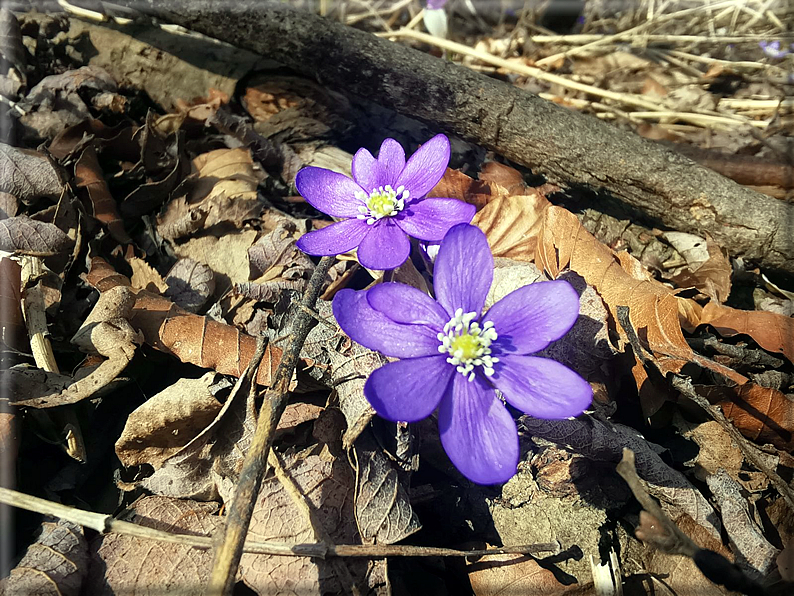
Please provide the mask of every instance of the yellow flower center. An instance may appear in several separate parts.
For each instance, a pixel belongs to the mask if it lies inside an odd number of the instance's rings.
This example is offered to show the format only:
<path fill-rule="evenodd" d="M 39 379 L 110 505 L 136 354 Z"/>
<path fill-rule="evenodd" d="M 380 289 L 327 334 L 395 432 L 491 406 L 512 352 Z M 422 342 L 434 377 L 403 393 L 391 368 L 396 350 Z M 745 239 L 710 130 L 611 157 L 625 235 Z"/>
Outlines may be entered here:
<path fill-rule="evenodd" d="M 365 219 L 367 224 L 371 225 L 381 218 L 394 216 L 404 209 L 405 203 L 409 196 L 409 191 L 402 186 L 394 190 L 389 184 L 372 190 L 368 195 L 362 191 L 357 191 L 355 196 L 357 200 L 365 204 L 358 207 L 359 214 L 357 219 Z"/>
<path fill-rule="evenodd" d="M 461 360 L 470 360 L 476 357 L 481 347 L 481 344 L 478 337 L 470 334 L 465 334 L 453 337 L 450 343 L 450 353 L 460 353 Z"/>
<path fill-rule="evenodd" d="M 480 365 L 486 377 L 494 374 L 493 365 L 500 360 L 491 355 L 490 345 L 498 336 L 492 322 L 486 322 L 482 327 L 475 319 L 479 317 L 476 312 L 463 313 L 462 309 L 457 309 L 455 315 L 444 327 L 443 332 L 436 335 L 441 343 L 438 349 L 440 353 L 448 353 L 447 362 L 456 366 L 456 370 L 472 381 L 475 375 L 474 368 Z"/>

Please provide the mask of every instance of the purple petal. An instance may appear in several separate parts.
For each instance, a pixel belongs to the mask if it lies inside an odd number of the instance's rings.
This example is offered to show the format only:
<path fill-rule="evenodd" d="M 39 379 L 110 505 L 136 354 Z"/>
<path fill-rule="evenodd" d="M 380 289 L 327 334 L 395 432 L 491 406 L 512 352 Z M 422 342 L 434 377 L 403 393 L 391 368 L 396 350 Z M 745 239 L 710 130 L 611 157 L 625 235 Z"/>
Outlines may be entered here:
<path fill-rule="evenodd" d="M 372 287 L 367 293 L 367 298 L 371 307 L 384 314 L 397 323 L 410 324 L 420 324 L 435 328 L 439 333 L 450 318 L 445 310 L 427 294 L 411 286 L 400 283 L 384 283 Z"/>
<path fill-rule="evenodd" d="M 406 207 L 395 219 L 396 223 L 409 235 L 418 239 L 426 241 L 440 241 L 452 226 L 462 223 L 469 223 L 476 212 L 476 207 L 456 199 L 446 198 L 428 198 L 409 203 Z"/>
<path fill-rule="evenodd" d="M 439 410 L 439 427 L 442 444 L 451 460 L 461 473 L 474 482 L 481 484 L 493 484 L 505 482 L 515 474 L 519 455 L 519 445 L 515 421 L 492 389 L 477 375 L 471 383 L 462 374 L 454 374 L 451 388 L 442 399 Z"/>
<path fill-rule="evenodd" d="M 500 360 L 495 366 L 495 373 L 489 378 L 510 404 L 534 417 L 549 419 L 561 419 L 580 415 L 592 402 L 592 390 L 589 384 L 575 372 L 558 362 L 550 359 L 530 356 L 512 355 L 499 356 Z"/>
<path fill-rule="evenodd" d="M 364 148 L 359 149 L 352 160 L 352 169 L 353 179 L 369 193 L 376 188 L 391 184 L 396 191 L 395 183 L 406 162 L 404 149 L 395 139 L 387 138 L 382 143 L 376 160 L 368 150 Z"/>
<path fill-rule="evenodd" d="M 407 260 L 410 253 L 410 242 L 406 234 L 389 218 L 385 218 L 371 226 L 371 231 L 358 246 L 358 259 L 361 265 L 369 269 L 384 270 L 393 269 L 400 266 Z"/>
<path fill-rule="evenodd" d="M 405 167 L 406 163 L 405 152 L 402 146 L 395 140 L 391 138 L 387 138 L 382 142 L 378 155 L 378 161 L 382 174 L 382 185 L 390 184 L 395 190 L 399 187 L 396 183 L 398 177 Z"/>
<path fill-rule="evenodd" d="M 311 255 L 321 256 L 342 254 L 358 246 L 372 230 L 364 220 L 354 219 L 346 219 L 323 228 L 303 235 L 296 243 L 299 249 Z"/>
<path fill-rule="evenodd" d="M 381 181 L 382 177 L 381 168 L 377 161 L 367 149 L 361 147 L 354 156 L 352 162 L 352 175 L 354 180 L 368 193 L 383 184 Z"/>
<path fill-rule="evenodd" d="M 481 313 L 493 278 L 493 258 L 485 235 L 476 227 L 466 224 L 459 224 L 450 229 L 441 244 L 434 266 L 434 287 L 437 300 L 452 317 L 457 308 L 462 308 L 464 313 L 471 312 Z"/>
<path fill-rule="evenodd" d="M 449 384 L 450 378 L 455 371 L 454 367 L 446 363 L 445 357 L 441 355 L 407 359 L 389 363 L 371 373 L 365 385 L 364 392 L 367 399 L 380 416 L 392 421 L 414 422 L 428 417 L 438 405 Z"/>
<path fill-rule="evenodd" d="M 358 292 L 345 288 L 336 294 L 332 306 L 334 315 L 341 329 L 353 340 L 369 349 L 378 351 L 390 357 L 407 358 L 414 358 L 426 356 L 438 356 L 439 341 L 435 330 L 423 325 L 408 325 L 397 323 L 371 307 L 368 303 L 365 290 Z"/>
<path fill-rule="evenodd" d="M 419 148 L 410 158 L 394 184 L 394 188 L 403 186 L 410 191 L 409 199 L 418 199 L 423 197 L 440 181 L 444 174 L 450 157 L 450 145 L 447 137 L 441 134 L 432 138 Z"/>
<path fill-rule="evenodd" d="M 357 183 L 342 174 L 318 167 L 307 167 L 300 170 L 296 176 L 295 183 L 298 192 L 314 207 L 320 211 L 334 217 L 356 217 L 359 213 L 358 208 L 365 204 L 355 197 L 355 193 L 363 190 Z"/>
<path fill-rule="evenodd" d="M 503 352 L 518 354 L 530 354 L 546 348 L 550 342 L 557 340 L 568 332 L 577 320 L 579 313 L 579 296 L 572 286 L 564 280 L 557 280 L 546 282 L 540 282 L 521 287 L 507 295 L 492 306 L 483 318 L 484 321 L 492 321 L 498 336 L 493 348 Z"/>

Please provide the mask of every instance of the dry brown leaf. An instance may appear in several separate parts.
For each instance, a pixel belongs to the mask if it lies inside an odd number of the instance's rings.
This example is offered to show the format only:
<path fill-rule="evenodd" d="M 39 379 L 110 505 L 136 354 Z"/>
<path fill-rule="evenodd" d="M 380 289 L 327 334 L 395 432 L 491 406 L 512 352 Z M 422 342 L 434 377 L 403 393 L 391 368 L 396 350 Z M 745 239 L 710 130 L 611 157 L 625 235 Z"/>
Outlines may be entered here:
<path fill-rule="evenodd" d="M 122 244 L 127 244 L 132 241 L 126 232 L 117 207 L 116 201 L 113 197 L 103 175 L 94 145 L 90 144 L 86 147 L 74 166 L 75 185 L 79 188 L 85 188 L 93 208 L 93 216 L 102 223 L 107 226 L 108 230 L 115 240 Z"/>
<path fill-rule="evenodd" d="M 656 363 L 663 372 L 677 372 L 695 356 L 682 334 L 678 314 L 678 300 L 669 288 L 654 280 L 640 262 L 625 252 L 615 253 L 584 229 L 576 217 L 567 210 L 551 205 L 542 212 L 535 255 L 536 263 L 554 278 L 567 266 L 579 274 L 599 293 L 616 321 L 618 306 L 628 306 L 630 321 L 641 342 L 657 356 Z M 641 362 L 637 358 L 632 369 L 644 413 L 648 417 L 660 408 L 667 395 L 654 386 Z M 627 337 L 622 326 L 617 325 L 620 338 L 626 341 Z M 704 360 L 703 365 L 710 365 Z"/>
<path fill-rule="evenodd" d="M 633 429 L 624 425 L 588 418 L 565 420 L 542 420 L 523 416 L 520 424 L 534 436 L 541 437 L 561 446 L 565 446 L 593 460 L 614 463 L 619 461 L 625 446 L 636 453 L 636 465 L 638 474 L 647 484 L 648 493 L 673 506 L 693 519 L 711 536 L 718 538 L 720 534 L 720 523 L 711 505 L 683 474 L 667 465 L 654 449 L 659 447 L 646 440 Z"/>
<path fill-rule="evenodd" d="M 0 250 L 21 255 L 27 255 L 44 257 L 58 254 L 67 250 L 73 245 L 73 241 L 55 225 L 31 219 L 26 216 L 17 216 L 0 220 Z"/>
<path fill-rule="evenodd" d="M 760 386 L 753 383 L 747 383 L 737 387 L 705 386 L 696 386 L 698 393 L 720 406 L 724 414 L 745 437 L 760 444 L 770 443 L 786 452 L 794 449 L 794 402 L 786 395 L 775 389 Z"/>
<path fill-rule="evenodd" d="M 4 458 L 3 461 L 16 461 L 18 450 L 19 440 L 19 436 L 17 432 L 17 421 L 15 413 L 2 411 L 0 414 L 0 458 Z M 5 381 L 1 377 L 0 382 Z"/>
<path fill-rule="evenodd" d="M 509 596 L 521 594 L 550 596 L 567 594 L 577 590 L 578 586 L 566 586 L 558 581 L 552 572 L 542 567 L 530 556 L 505 554 L 486 556 L 481 558 L 474 562 L 466 561 L 466 568 L 473 591 L 476 596 Z"/>
<path fill-rule="evenodd" d="M 526 194 L 527 186 L 521 173 L 514 168 L 494 161 L 490 161 L 483 166 L 479 174 L 479 180 L 486 183 L 497 186 L 504 190 L 505 194 L 512 195 L 522 195 Z"/>
<path fill-rule="evenodd" d="M 216 415 L 198 434 L 192 433 L 189 442 L 174 450 L 153 475 L 140 482 L 141 486 L 159 495 L 180 498 L 218 499 L 222 497 L 231 498 L 245 454 L 249 451 L 256 425 L 257 415 L 254 400 L 257 394 L 252 392 L 244 377 L 236 383 L 231 394 Z M 288 432 L 304 421 L 312 419 L 323 408 L 303 403 L 293 403 L 288 405 L 277 427 L 277 433 Z M 148 449 L 146 454 L 158 456 L 154 450 Z"/>
<path fill-rule="evenodd" d="M 296 429 L 300 425 L 310 421 L 316 420 L 325 410 L 323 407 L 315 404 L 303 402 L 290 402 L 286 407 L 279 421 L 277 428 L 277 435 L 288 433 Z"/>
<path fill-rule="evenodd" d="M 265 82 L 257 85 L 250 85 L 246 89 L 243 101 L 246 109 L 255 121 L 263 122 L 282 111 L 292 108 L 299 107 L 308 100 L 287 89 L 283 89 L 276 83 L 269 83 Z"/>
<path fill-rule="evenodd" d="M 705 243 L 706 256 L 703 260 L 697 259 L 690 259 L 686 252 L 681 253 L 686 258 L 688 267 L 671 278 L 680 288 L 694 287 L 717 302 L 722 303 L 726 301 L 730 293 L 732 269 L 730 262 L 719 246 L 710 238 L 706 238 Z"/>
<path fill-rule="evenodd" d="M 190 312 L 196 312 L 204 305 L 215 290 L 214 272 L 206 265 L 189 258 L 182 258 L 177 261 L 166 276 L 165 281 L 167 288 L 163 294 L 179 306 Z"/>
<path fill-rule="evenodd" d="M 177 356 L 180 360 L 224 374 L 240 376 L 248 364 L 255 351 L 256 339 L 229 325 L 185 311 L 166 298 L 139 290 L 130 320 L 133 327 L 141 332 L 146 342 L 154 348 Z M 257 381 L 260 385 L 269 386 L 281 357 L 281 350 L 274 346 L 268 346 L 257 376 Z"/>
<path fill-rule="evenodd" d="M 88 546 L 81 527 L 71 522 L 60 520 L 56 522 L 43 522 L 41 534 L 35 543 L 29 546 L 24 556 L 10 573 L 4 587 L 4 593 L 8 595 L 67 596 L 79 596 L 88 570 Z"/>
<path fill-rule="evenodd" d="M 72 91 L 89 89 L 99 91 L 115 91 L 117 87 L 115 80 L 105 69 L 95 65 L 90 65 L 74 69 L 68 70 L 59 74 L 51 75 L 44 78 L 30 91 L 31 95 L 43 90 L 64 91 Z"/>
<path fill-rule="evenodd" d="M 535 261 L 536 244 L 543 214 L 550 205 L 543 194 L 539 193 L 517 196 L 501 195 L 488 202 L 473 218 L 472 224 L 478 226 L 486 235 L 494 257 L 505 257 L 523 261 Z"/>
<path fill-rule="evenodd" d="M 13 195 L 6 192 L 0 192 L 0 219 L 4 219 L 15 216 L 17 214 L 19 207 L 17 198 Z"/>
<path fill-rule="evenodd" d="M 19 72 L 24 80 L 24 75 L 25 67 L 28 62 L 27 58 L 28 54 L 23 43 L 23 37 L 19 23 L 15 15 L 8 8 L 4 7 L 0 10 L 0 52 L 3 56 L 5 60 Z"/>
<path fill-rule="evenodd" d="M 188 312 L 164 297 L 142 290 L 137 292 L 135 305 L 130 314 L 130 321 L 134 329 L 141 332 L 145 341 L 155 349 L 177 356 L 184 362 L 189 362 L 198 366 L 215 370 L 220 373 L 239 376 L 248 364 L 255 351 L 256 339 L 231 326 Z M 129 280 L 119 274 L 100 258 L 94 257 L 89 275 L 91 285 L 105 287 L 119 285 L 129 285 Z M 268 346 L 257 376 L 257 382 L 268 387 L 281 357 L 281 349 L 273 346 Z"/>
<path fill-rule="evenodd" d="M 184 596 L 205 594 L 212 563 L 212 550 L 197 549 L 187 545 L 154 541 L 147 539 L 114 533 L 98 536 L 92 545 L 93 560 L 86 593 L 104 596 L 128 594 L 177 594 Z M 126 521 L 176 534 L 212 536 L 221 522 L 221 518 L 216 515 L 218 504 L 174 499 L 157 496 L 147 496 L 137 501 L 130 508 Z"/>
<path fill-rule="evenodd" d="M 298 222 L 285 219 L 271 232 L 259 238 L 255 244 L 248 249 L 248 257 L 250 270 L 249 279 L 263 278 L 272 267 L 283 266 L 278 275 L 285 278 L 292 279 L 309 276 L 314 269 L 314 265 L 307 255 L 295 247 L 296 240 L 304 233 L 305 229 L 300 229 Z M 266 280 L 274 279 L 274 275 L 269 275 Z"/>
<path fill-rule="evenodd" d="M 73 403 L 88 398 L 113 381 L 126 367 L 134 355 L 137 345 L 143 340 L 139 333 L 130 326 L 129 319 L 136 298 L 127 286 L 118 286 L 108 290 L 102 294 L 89 315 L 70 341 L 86 354 L 105 356 L 105 360 L 85 377 L 76 379 L 71 385 L 59 394 L 25 400 L 17 400 L 16 404 L 39 408 L 53 407 Z"/>
<path fill-rule="evenodd" d="M 285 458 L 284 468 L 300 494 L 291 491 L 277 478 L 271 477 L 263 481 L 255 506 L 248 535 L 249 539 L 261 541 L 277 541 L 292 544 L 316 542 L 323 531 L 337 544 L 350 544 L 358 542 L 358 533 L 353 520 L 352 503 L 352 480 L 349 469 L 342 461 L 312 454 L 306 456 L 297 454 Z M 332 562 L 302 557 L 280 557 L 244 554 L 240 562 L 240 573 L 244 582 L 262 596 L 320 595 L 327 593 L 345 593 L 351 586 L 339 585 Z M 315 512 L 313 516 L 323 528 L 314 528 L 308 514 L 309 510 Z"/>
<path fill-rule="evenodd" d="M 197 178 L 189 196 L 188 202 L 193 205 L 199 204 L 207 210 L 206 228 L 222 222 L 229 222 L 239 227 L 248 219 L 256 218 L 261 213 L 263 205 L 257 198 L 257 187 L 262 178 L 262 172 L 255 166 L 249 150 L 245 147 L 235 149 L 219 149 L 200 155 L 193 160 L 193 165 L 197 173 Z"/>
<path fill-rule="evenodd" d="M 178 197 L 168 203 L 163 211 L 157 218 L 157 230 L 162 237 L 168 240 L 174 240 L 184 238 L 198 231 L 204 226 L 208 212 L 207 206 L 203 205 L 192 206 L 188 205 L 186 197 Z"/>
<path fill-rule="evenodd" d="M 794 541 L 789 540 L 789 541 L 781 551 L 776 560 L 780 574 L 785 581 L 794 582 Z"/>
<path fill-rule="evenodd" d="M 92 287 L 102 292 L 119 285 L 132 286 L 129 278 L 116 272 L 114 268 L 102 257 L 95 256 L 90 259 L 90 265 L 89 270 L 84 276 L 86 282 Z"/>
<path fill-rule="evenodd" d="M 132 271 L 132 275 L 130 279 L 132 288 L 146 290 L 153 293 L 163 293 L 167 290 L 167 285 L 160 274 L 144 260 L 137 257 L 131 257 L 126 260 Z"/>
<path fill-rule="evenodd" d="M 247 251 L 256 241 L 258 234 L 255 230 L 243 230 L 226 234 L 219 237 L 211 236 L 204 236 L 190 239 L 183 243 L 175 246 L 174 250 L 179 258 L 190 258 L 207 265 L 216 275 L 216 288 L 218 292 L 223 292 L 230 288 L 233 283 L 244 283 L 249 281 L 249 272 Z"/>
<path fill-rule="evenodd" d="M 370 441 L 358 441 L 354 446 L 356 477 L 355 517 L 362 541 L 366 543 L 391 544 L 399 541 L 421 529 L 421 525 L 411 506 L 406 492 L 399 480 L 396 470 L 386 458 L 380 448 Z"/>
<path fill-rule="evenodd" d="M 735 592 L 730 592 L 721 586 L 718 586 L 707 579 L 698 568 L 690 557 L 666 554 L 653 548 L 647 558 L 646 570 L 664 578 L 665 585 L 670 587 L 670 593 L 679 596 L 732 596 Z"/>
<path fill-rule="evenodd" d="M 318 301 L 316 312 L 331 325 L 319 324 L 310 331 L 301 353 L 301 358 L 314 365 L 309 368 L 308 373 L 316 380 L 329 387 L 334 387 L 339 399 L 339 406 L 347 422 L 347 428 L 343 439 L 345 449 L 350 448 L 374 415 L 374 411 L 363 395 L 364 384 L 370 373 L 388 362 L 385 357 L 348 339 L 337 325 L 329 301 Z"/>
<path fill-rule="evenodd" d="M 140 486 L 156 494 L 180 498 L 198 498 L 208 500 L 218 500 L 223 495 L 230 496 L 237 480 L 242 462 L 250 446 L 256 424 L 256 413 L 247 377 L 243 376 L 237 382 L 223 406 L 211 422 L 198 434 L 164 461 L 162 467 L 151 476 L 140 482 Z"/>
<path fill-rule="evenodd" d="M 744 455 L 724 428 L 716 421 L 709 421 L 698 424 L 686 422 L 680 415 L 676 413 L 675 424 L 685 438 L 693 440 L 699 447 L 697 455 L 685 465 L 694 466 L 693 473 L 698 480 L 705 482 L 708 476 L 715 473 L 720 469 L 726 470 L 734 479 L 741 480 L 746 489 L 753 492 L 765 489 L 769 484 L 768 479 L 763 473 L 754 471 L 750 472 L 743 469 L 744 461 Z M 775 467 L 774 463 L 767 461 L 772 464 L 771 469 Z"/>
<path fill-rule="evenodd" d="M 190 166 L 185 149 L 185 134 L 166 136 L 157 131 L 155 124 L 156 118 L 151 110 L 147 115 L 144 125 L 137 130 L 133 138 L 140 146 L 139 152 L 140 160 L 137 165 L 146 176 L 146 180 L 120 201 L 119 210 L 124 218 L 137 218 L 162 206 L 172 193 L 186 178 L 190 170 Z"/>
<path fill-rule="evenodd" d="M 13 147 L 0 142 L 0 192 L 9 193 L 13 195 L 24 203 L 29 204 L 39 197 L 57 199 L 62 191 L 62 185 L 57 172 L 46 156 L 39 152 Z"/>
<path fill-rule="evenodd" d="M 256 280 L 252 283 L 235 284 L 234 292 L 258 301 L 275 302 L 283 290 L 292 290 L 302 292 L 314 268 L 314 264 L 308 256 L 296 247 L 295 242 L 300 236 L 302 232 L 296 221 L 284 220 L 271 232 L 261 237 L 248 251 L 250 277 Z"/>
<path fill-rule="evenodd" d="M 479 210 L 489 202 L 492 198 L 492 190 L 491 185 L 487 182 L 474 179 L 457 170 L 447 168 L 444 175 L 437 185 L 428 193 L 427 197 L 441 197 L 454 198 L 475 205 Z"/>
<path fill-rule="evenodd" d="M 733 593 L 721 586 L 716 585 L 707 579 L 695 564 L 692 558 L 679 555 L 672 555 L 666 554 L 653 547 L 648 547 L 646 562 L 648 570 L 663 577 L 666 584 L 671 587 L 676 595 L 685 596 L 728 596 Z M 688 515 L 682 515 L 671 519 L 675 524 L 700 547 L 712 550 L 724 556 L 731 562 L 735 559 L 719 538 L 707 532 Z"/>
<path fill-rule="evenodd" d="M 784 354 L 789 361 L 794 363 L 794 319 L 775 313 L 764 311 L 743 311 L 720 305 L 710 301 L 703 308 L 700 318 L 700 324 L 709 324 L 721 335 L 730 337 L 739 334 L 744 334 L 750 336 L 762 348 L 769 351 Z"/>
<path fill-rule="evenodd" d="M 584 277 L 587 282 L 597 290 L 617 320 L 617 306 L 628 306 L 630 310 L 630 320 L 640 339 L 655 353 L 685 360 L 691 359 L 693 353 L 683 337 L 678 318 L 678 303 L 670 289 L 652 279 L 642 265 L 627 253 L 614 253 L 585 230 L 573 214 L 559 207 L 552 206 L 545 210 L 538 238 L 537 263 L 555 278 L 566 265 Z"/>
<path fill-rule="evenodd" d="M 760 579 L 769 575 L 774 569 L 774 563 L 779 550 L 774 547 L 767 541 L 758 525 L 751 517 L 750 504 L 743 494 L 740 484 L 723 469 L 719 470 L 708 477 L 707 482 L 720 510 L 722 519 L 732 547 L 738 558 L 755 570 L 756 579 Z"/>
<path fill-rule="evenodd" d="M 123 465 L 128 467 L 148 463 L 157 471 L 166 459 L 177 452 L 196 436 L 216 417 L 222 406 L 209 390 L 209 386 L 213 383 L 216 373 L 210 372 L 198 379 L 182 379 L 150 398 L 129 415 L 123 431 L 115 446 L 116 454 Z"/>
<path fill-rule="evenodd" d="M 21 278 L 22 268 L 17 262 L 9 258 L 0 257 L 0 314 L 0 342 L 16 350 L 23 351 L 28 350 L 27 331 L 21 307 L 22 296 L 21 291 Z"/>

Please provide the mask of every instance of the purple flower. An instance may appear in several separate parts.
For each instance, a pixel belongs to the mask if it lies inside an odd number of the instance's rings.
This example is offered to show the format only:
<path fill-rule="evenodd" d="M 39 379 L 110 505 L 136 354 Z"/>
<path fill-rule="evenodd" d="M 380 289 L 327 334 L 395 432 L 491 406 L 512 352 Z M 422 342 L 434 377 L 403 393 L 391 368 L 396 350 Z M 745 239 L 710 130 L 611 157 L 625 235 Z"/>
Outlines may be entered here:
<path fill-rule="evenodd" d="M 426 241 L 440 241 L 451 226 L 470 221 L 476 211 L 474 206 L 452 198 L 426 198 L 427 194 L 442 178 L 448 164 L 450 153 L 449 140 L 443 135 L 437 135 L 419 148 L 406 163 L 405 151 L 398 142 L 387 137 L 383 142 L 376 160 L 368 150 L 362 148 L 355 154 L 352 164 L 352 180 L 344 175 L 317 167 L 306 167 L 297 174 L 296 187 L 303 197 L 315 208 L 343 221 L 304 235 L 297 241 L 297 246 L 306 253 L 314 255 L 337 255 L 358 247 L 358 260 L 365 268 L 382 270 L 396 268 L 406 261 L 410 252 L 409 236 Z"/>
<path fill-rule="evenodd" d="M 770 42 L 766 41 L 760 41 L 759 46 L 766 55 L 773 58 L 780 58 L 784 57 L 789 54 L 789 51 L 784 47 L 781 51 L 780 46 L 780 41 L 774 41 Z"/>
<path fill-rule="evenodd" d="M 333 312 L 341 328 L 357 343 L 398 359 L 371 373 L 363 392 L 378 414 L 388 420 L 413 422 L 427 417 L 437 408 L 441 441 L 452 462 L 468 479 L 481 484 L 502 483 L 514 475 L 520 453 L 515 422 L 497 394 L 498 389 L 510 405 L 537 418 L 558 419 L 579 415 L 591 402 L 592 392 L 588 383 L 573 371 L 553 360 L 531 356 L 565 334 L 577 320 L 580 298 L 570 284 L 562 280 L 530 284 L 512 292 L 481 314 L 493 277 L 493 259 L 485 235 L 473 225 L 455 225 L 443 239 L 435 262 L 434 281 L 436 300 L 412 287 L 397 283 L 383 283 L 365 291 L 342 290 L 334 297 Z"/>
<path fill-rule="evenodd" d="M 437 10 L 442 8 L 446 4 L 448 0 L 427 0 L 427 9 L 432 10 Z"/>

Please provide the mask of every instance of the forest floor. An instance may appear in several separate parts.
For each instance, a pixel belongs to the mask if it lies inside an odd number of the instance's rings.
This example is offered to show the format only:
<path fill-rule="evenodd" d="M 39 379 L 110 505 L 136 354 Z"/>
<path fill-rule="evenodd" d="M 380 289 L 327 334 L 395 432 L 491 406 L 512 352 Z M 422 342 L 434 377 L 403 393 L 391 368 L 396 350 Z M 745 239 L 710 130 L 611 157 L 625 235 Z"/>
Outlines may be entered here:
<path fill-rule="evenodd" d="M 764 213 L 794 213 L 794 5 L 784 0 L 497 1 L 451 0 L 432 10 L 418 0 L 295 1 L 291 6 L 310 23 L 325 19 L 431 56 L 449 73 L 472 71 L 613 127 L 617 135 L 646 138 L 649 152 L 677 152 L 694 189 L 711 171 L 735 181 L 736 202 L 709 216 L 706 196 L 676 196 L 657 212 L 625 202 L 615 177 L 580 177 L 577 169 L 507 160 L 490 141 L 425 116 L 390 109 L 386 82 L 365 98 L 264 56 L 109 3 L 18 2 L 0 9 L 0 486 L 0 594 L 205 594 L 211 581 L 236 594 L 644 595 L 787 594 L 794 586 L 794 269 L 766 248 L 794 239 L 794 223 Z M 450 461 L 439 438 L 438 412 L 417 423 L 392 423 L 377 416 L 362 392 L 367 376 L 390 360 L 350 340 L 332 315 L 332 301 L 339 292 L 397 280 L 433 296 L 433 252 L 422 249 L 392 273 L 363 268 L 353 251 L 320 261 L 295 247 L 300 236 L 333 223 L 295 190 L 296 173 L 309 165 L 351 175 L 351 159 L 362 146 L 375 154 L 384 139 L 395 138 L 410 154 L 440 132 L 451 138 L 450 167 L 428 196 L 460 199 L 477 207 L 472 223 L 484 232 L 496 261 L 488 306 L 524 285 L 557 278 L 568 280 L 580 296 L 580 318 L 568 334 L 540 353 L 578 372 L 593 388 L 593 404 L 579 417 L 545 421 L 511 408 L 521 444 L 517 473 L 504 484 L 482 486 L 469 481 Z M 653 198 L 652 173 L 637 169 L 625 178 Z M 758 251 L 733 241 L 733 232 L 756 234 Z M 740 231 L 731 212 L 761 214 Z M 607 146 L 617 164 L 641 159 Z M 239 565 L 225 549 L 240 548 L 248 537 Z"/>

